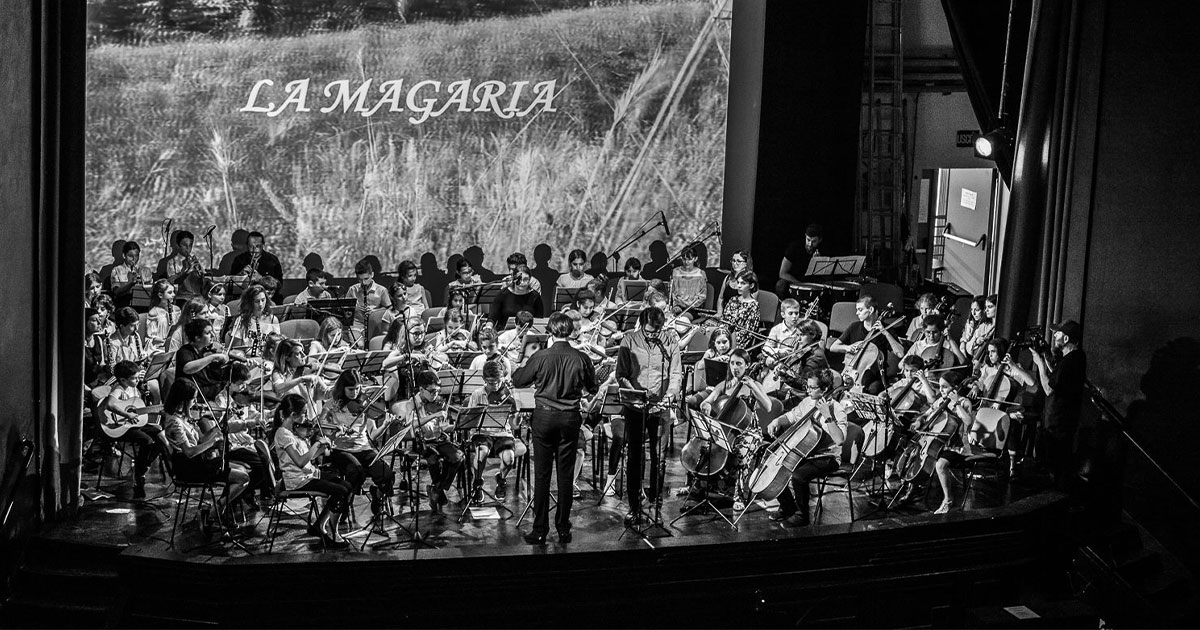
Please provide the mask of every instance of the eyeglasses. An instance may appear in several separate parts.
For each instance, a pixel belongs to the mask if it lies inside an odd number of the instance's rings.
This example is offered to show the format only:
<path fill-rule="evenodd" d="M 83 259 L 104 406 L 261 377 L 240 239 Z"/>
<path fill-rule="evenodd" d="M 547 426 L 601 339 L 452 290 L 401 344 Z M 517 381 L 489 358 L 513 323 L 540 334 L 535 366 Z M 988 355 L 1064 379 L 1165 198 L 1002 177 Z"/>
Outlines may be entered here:
<path fill-rule="evenodd" d="M 805 389 L 809 391 L 821 391 L 824 389 L 818 383 L 817 385 L 806 384 Z"/>

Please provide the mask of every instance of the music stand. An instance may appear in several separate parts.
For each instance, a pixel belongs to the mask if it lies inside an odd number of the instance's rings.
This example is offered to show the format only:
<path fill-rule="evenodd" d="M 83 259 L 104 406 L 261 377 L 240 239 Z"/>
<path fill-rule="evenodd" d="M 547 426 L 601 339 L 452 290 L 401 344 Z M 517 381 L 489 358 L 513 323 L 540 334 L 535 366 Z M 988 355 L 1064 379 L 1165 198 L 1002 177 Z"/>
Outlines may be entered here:
<path fill-rule="evenodd" d="M 312 315 L 329 315 L 337 317 L 344 324 L 348 326 L 352 324 L 357 303 L 355 298 L 334 298 L 332 299 L 324 299 L 310 300 L 304 305 L 308 308 L 310 318 L 318 319 Z"/>
<path fill-rule="evenodd" d="M 513 398 L 516 404 L 516 410 L 519 412 L 532 412 L 535 408 L 535 390 L 532 388 L 513 388 L 512 391 Z"/>
<path fill-rule="evenodd" d="M 647 513 L 643 507 L 639 507 L 639 512 L 633 522 L 625 527 L 620 537 L 629 531 L 636 534 L 650 546 L 649 538 L 674 536 L 662 523 L 661 510 L 661 501 L 656 499 L 657 510 L 654 517 Z M 617 392 L 620 406 L 637 409 L 643 415 L 647 414 L 651 403 L 647 389 L 618 388 Z M 637 453 L 639 459 L 636 463 L 632 461 L 633 452 L 626 451 L 626 466 L 636 465 L 642 466 L 641 453 Z M 659 448 L 659 443 L 658 435 L 646 436 L 651 448 Z M 661 499 L 662 485 L 664 481 L 659 471 L 658 476 L 659 488 L 655 489 Z M 640 528 L 636 525 L 640 522 L 646 522 L 645 526 Z M 641 487 L 634 490 L 641 493 Z"/>
<path fill-rule="evenodd" d="M 805 276 L 829 276 L 856 275 L 860 274 L 865 263 L 865 255 L 833 257 L 815 256 L 810 260 Z"/>
<path fill-rule="evenodd" d="M 649 281 L 645 280 L 626 280 L 623 284 L 624 294 L 622 297 L 625 302 L 640 302 L 644 301 L 646 292 L 649 286 Z"/>
<path fill-rule="evenodd" d="M 150 357 L 150 361 L 146 369 L 146 373 L 145 377 L 146 381 L 159 379 L 164 371 L 171 363 L 175 355 L 173 352 L 164 352 L 155 354 Z"/>
<path fill-rule="evenodd" d="M 152 306 L 150 294 L 150 288 L 154 285 L 135 284 L 132 288 L 130 294 L 130 306 L 139 312 L 147 312 Z"/>
<path fill-rule="evenodd" d="M 477 351 L 467 350 L 454 350 L 445 352 L 452 366 L 457 369 L 461 370 L 468 369 L 475 356 L 481 353 Z"/>
<path fill-rule="evenodd" d="M 505 430 L 509 427 L 508 419 L 512 412 L 512 404 L 506 404 L 471 407 L 461 410 L 453 430 L 461 432 L 464 438 L 474 432 L 491 429 L 496 430 Z M 484 489 L 481 479 L 479 485 L 481 491 L 492 500 L 486 503 L 482 502 L 477 504 L 472 500 L 463 501 L 466 505 L 458 518 L 460 524 L 472 507 L 489 507 L 501 509 L 509 513 L 510 517 L 515 516 L 515 512 L 507 507 L 491 493 Z M 468 478 L 468 486 L 473 495 L 473 486 L 475 467 L 469 467 Z"/>
<path fill-rule="evenodd" d="M 383 507 L 378 514 L 373 515 L 371 519 L 361 531 L 366 531 L 366 536 L 359 550 L 364 550 L 373 534 L 378 533 L 384 537 L 388 537 L 383 524 L 384 519 L 391 520 L 408 538 L 383 542 L 373 548 L 378 549 L 388 546 L 411 545 L 414 550 L 421 547 L 436 549 L 437 545 L 430 541 L 431 535 L 422 533 L 419 528 L 419 493 L 415 487 L 410 487 L 409 492 L 410 504 L 413 515 L 413 527 L 411 531 L 396 519 L 391 501 L 385 498 Z M 414 423 L 409 420 L 400 431 L 387 440 L 371 463 L 370 467 L 385 457 L 399 452 L 402 442 L 414 435 Z"/>
<path fill-rule="evenodd" d="M 564 305 L 572 303 L 576 301 L 578 293 L 587 287 L 572 288 L 556 287 L 555 292 L 554 301 L 555 309 L 558 310 Z"/>
<path fill-rule="evenodd" d="M 392 352 L 388 350 L 378 350 L 376 351 L 362 351 L 352 352 L 346 355 L 343 364 L 343 369 L 356 369 L 364 374 L 370 374 L 383 371 L 383 362 Z"/>
<path fill-rule="evenodd" d="M 681 364 L 686 367 L 693 366 L 702 359 L 706 351 L 700 350 L 696 351 L 684 351 L 680 353 Z M 706 365 L 706 371 L 707 369 L 707 363 Z"/>
<path fill-rule="evenodd" d="M 464 394 L 466 376 L 467 372 L 459 369 L 451 368 L 437 371 L 440 389 L 439 396 L 449 397 L 456 395 L 460 396 Z"/>
<path fill-rule="evenodd" d="M 725 380 L 728 374 L 729 369 L 729 365 L 727 361 L 720 361 L 712 359 L 704 359 L 705 377 L 706 385 L 710 387 L 715 386 Z"/>
<path fill-rule="evenodd" d="M 717 514 L 709 522 L 715 521 L 718 517 L 729 525 L 734 531 L 738 529 L 736 522 L 732 521 L 710 501 L 710 479 L 715 471 L 704 469 L 711 464 L 709 457 L 713 446 L 723 449 L 727 452 L 733 452 L 724 429 L 718 421 L 708 417 L 701 413 L 690 413 L 689 418 L 693 431 L 693 439 L 701 440 L 698 468 L 696 475 L 702 479 L 704 484 L 704 500 L 683 511 L 668 524 L 673 527 L 675 522 L 698 511 L 711 512 Z M 702 470 L 707 474 L 700 474 Z"/>
<path fill-rule="evenodd" d="M 486 313 L 501 291 L 507 284 L 506 282 L 490 282 L 482 285 L 477 285 L 478 289 L 471 303 L 472 306 L 486 307 L 481 310 Z"/>
<path fill-rule="evenodd" d="M 614 321 L 618 321 L 620 330 L 627 331 L 636 328 L 638 317 L 645 307 L 640 301 L 633 305 L 629 304 L 625 304 L 613 310 L 616 310 L 611 316 Z"/>

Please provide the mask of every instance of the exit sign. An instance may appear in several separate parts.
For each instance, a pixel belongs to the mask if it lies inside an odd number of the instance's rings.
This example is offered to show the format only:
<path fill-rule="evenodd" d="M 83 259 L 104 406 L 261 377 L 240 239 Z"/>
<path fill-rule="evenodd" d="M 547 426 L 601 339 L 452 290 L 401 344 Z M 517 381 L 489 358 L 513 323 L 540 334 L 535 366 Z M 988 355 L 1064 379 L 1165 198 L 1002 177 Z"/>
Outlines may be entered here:
<path fill-rule="evenodd" d="M 958 130 L 956 133 L 956 147 L 961 148 L 969 148 L 973 147 L 974 139 L 980 134 L 979 130 Z"/>

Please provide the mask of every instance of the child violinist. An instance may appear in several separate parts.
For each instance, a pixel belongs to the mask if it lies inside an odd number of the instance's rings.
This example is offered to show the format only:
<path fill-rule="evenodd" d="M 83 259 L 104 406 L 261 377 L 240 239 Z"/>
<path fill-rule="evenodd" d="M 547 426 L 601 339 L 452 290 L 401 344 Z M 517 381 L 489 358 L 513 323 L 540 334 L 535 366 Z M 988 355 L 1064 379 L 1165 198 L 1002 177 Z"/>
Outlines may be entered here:
<path fill-rule="evenodd" d="M 286 395 L 275 410 L 273 448 L 279 462 L 284 486 L 288 491 L 313 491 L 325 493 L 329 498 L 309 533 L 321 536 L 326 546 L 334 548 L 345 548 L 349 545 L 340 535 L 338 525 L 348 512 L 348 506 L 352 488 L 348 482 L 338 477 L 324 473 L 312 463 L 316 458 L 333 450 L 327 437 L 319 439 L 310 447 L 308 438 L 312 422 L 305 417 L 306 402 L 298 395 Z"/>
<path fill-rule="evenodd" d="M 504 499 L 506 495 L 508 473 L 515 465 L 517 459 L 524 456 L 527 451 L 526 445 L 514 436 L 511 424 L 511 414 L 516 408 L 512 393 L 505 380 L 506 373 L 498 361 L 489 361 L 484 364 L 483 371 L 484 385 L 472 393 L 468 402 L 468 407 L 477 407 L 501 405 L 508 405 L 512 408 L 505 417 L 505 426 L 501 427 L 481 428 L 472 438 L 473 449 L 471 455 L 475 471 L 473 500 L 482 500 L 483 474 L 487 457 L 492 453 L 500 458 L 500 468 L 495 476 L 494 496 L 498 499 Z"/>
<path fill-rule="evenodd" d="M 331 398 L 326 401 L 317 421 L 332 431 L 332 461 L 341 475 L 350 485 L 352 495 L 357 493 L 369 475 L 374 483 L 371 492 L 371 508 L 373 514 L 378 514 L 387 498 L 392 495 L 394 471 L 382 460 L 372 463 L 378 453 L 371 445 L 371 439 L 383 434 L 388 424 L 386 416 L 380 415 L 378 420 L 371 417 L 372 413 L 366 406 L 370 398 L 363 395 L 362 377 L 357 370 L 344 370 L 335 382 Z"/>

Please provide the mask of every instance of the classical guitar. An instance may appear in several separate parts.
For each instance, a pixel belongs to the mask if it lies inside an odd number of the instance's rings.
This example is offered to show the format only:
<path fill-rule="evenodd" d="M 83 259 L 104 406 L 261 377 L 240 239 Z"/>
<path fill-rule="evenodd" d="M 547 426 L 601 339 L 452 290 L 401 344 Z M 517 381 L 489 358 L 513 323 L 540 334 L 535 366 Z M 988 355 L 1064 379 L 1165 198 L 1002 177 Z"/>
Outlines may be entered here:
<path fill-rule="evenodd" d="M 99 424 L 102 430 L 109 438 L 118 439 L 132 428 L 138 428 L 146 426 L 150 421 L 151 416 L 161 413 L 163 406 L 159 405 L 147 406 L 143 400 L 135 397 L 131 399 L 115 402 L 116 407 L 124 412 L 135 414 L 136 419 L 129 419 L 107 408 L 103 414 L 103 421 Z"/>

